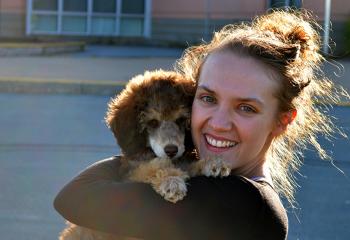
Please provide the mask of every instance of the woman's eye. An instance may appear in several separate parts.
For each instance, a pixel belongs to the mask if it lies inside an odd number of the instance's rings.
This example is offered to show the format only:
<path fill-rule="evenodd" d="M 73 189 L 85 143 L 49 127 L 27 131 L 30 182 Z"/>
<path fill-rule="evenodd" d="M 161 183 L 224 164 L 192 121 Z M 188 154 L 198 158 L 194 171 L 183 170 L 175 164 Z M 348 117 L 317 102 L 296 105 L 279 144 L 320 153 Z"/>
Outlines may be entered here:
<path fill-rule="evenodd" d="M 252 107 L 248 105 L 242 105 L 238 107 L 240 108 L 239 109 L 244 112 L 249 113 L 256 113 L 257 111 Z"/>
<path fill-rule="evenodd" d="M 215 98 L 211 96 L 205 95 L 206 96 L 201 96 L 200 98 L 203 102 L 210 103 L 214 103 L 215 102 Z"/>

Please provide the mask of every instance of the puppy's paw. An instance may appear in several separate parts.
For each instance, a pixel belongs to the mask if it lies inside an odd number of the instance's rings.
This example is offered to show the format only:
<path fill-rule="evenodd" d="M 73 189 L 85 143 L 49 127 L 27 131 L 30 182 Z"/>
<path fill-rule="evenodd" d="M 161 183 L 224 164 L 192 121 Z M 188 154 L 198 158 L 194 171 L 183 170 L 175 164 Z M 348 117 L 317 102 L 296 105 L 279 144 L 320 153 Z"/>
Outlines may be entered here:
<path fill-rule="evenodd" d="M 186 194 L 187 190 L 186 184 L 183 178 L 176 176 L 169 176 L 171 177 L 167 177 L 160 185 L 158 190 L 157 188 L 157 192 L 160 194 L 168 201 L 175 203 L 178 201 L 183 199 Z"/>
<path fill-rule="evenodd" d="M 223 160 L 218 158 L 207 161 L 206 161 L 204 166 L 203 169 L 203 173 L 204 175 L 209 177 L 210 176 L 217 177 L 217 176 L 221 177 L 225 177 L 230 175 L 231 169 L 229 165 Z"/>

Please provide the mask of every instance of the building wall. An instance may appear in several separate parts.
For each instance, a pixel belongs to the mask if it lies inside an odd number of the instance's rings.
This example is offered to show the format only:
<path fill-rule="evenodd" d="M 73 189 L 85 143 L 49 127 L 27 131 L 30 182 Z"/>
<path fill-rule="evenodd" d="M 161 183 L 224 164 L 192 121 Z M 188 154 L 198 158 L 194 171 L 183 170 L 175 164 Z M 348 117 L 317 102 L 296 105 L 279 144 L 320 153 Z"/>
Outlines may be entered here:
<path fill-rule="evenodd" d="M 240 1 L 222 0 L 179 0 L 175 1 L 171 0 L 153 0 L 152 3 L 153 4 L 152 9 L 153 17 L 158 18 L 196 19 L 201 18 L 205 18 L 208 14 L 208 9 L 210 9 L 210 17 L 214 19 L 241 18 L 245 19 L 248 18 L 253 17 L 257 14 L 264 12 L 266 10 L 267 4 L 265 1 L 259 0 Z"/>
<path fill-rule="evenodd" d="M 176 42 L 192 43 L 201 41 L 201 39 L 209 39 L 211 36 L 213 31 L 219 29 L 224 25 L 243 20 L 251 20 L 253 17 L 266 11 L 268 2 L 259 0 L 241 1 L 219 0 L 179 0 L 175 1 L 171 0 L 153 0 L 152 5 L 152 39 L 157 40 L 166 40 Z"/>
<path fill-rule="evenodd" d="M 0 3 L 0 36 L 3 37 L 15 37 L 13 38 L 23 37 L 25 34 L 25 27 L 26 5 L 26 1 L 24 0 L 1 0 Z"/>

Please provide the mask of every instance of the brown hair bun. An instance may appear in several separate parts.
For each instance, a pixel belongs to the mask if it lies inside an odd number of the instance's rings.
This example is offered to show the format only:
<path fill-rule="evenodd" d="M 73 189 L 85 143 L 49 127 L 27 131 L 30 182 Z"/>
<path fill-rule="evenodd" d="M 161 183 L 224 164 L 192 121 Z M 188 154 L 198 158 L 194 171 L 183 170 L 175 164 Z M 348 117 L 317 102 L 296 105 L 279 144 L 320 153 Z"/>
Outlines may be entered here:
<path fill-rule="evenodd" d="M 317 22 L 310 20 L 312 19 L 309 13 L 303 12 L 294 12 L 294 14 L 290 14 L 284 11 L 274 11 L 271 13 L 266 15 L 259 18 L 254 21 L 253 26 L 261 31 L 268 31 L 272 33 L 281 41 L 288 45 L 297 52 L 294 55 L 296 61 L 299 58 L 305 63 L 306 60 L 309 64 L 317 63 L 321 60 L 319 53 L 318 55 L 320 41 L 318 33 L 315 29 L 319 28 Z"/>

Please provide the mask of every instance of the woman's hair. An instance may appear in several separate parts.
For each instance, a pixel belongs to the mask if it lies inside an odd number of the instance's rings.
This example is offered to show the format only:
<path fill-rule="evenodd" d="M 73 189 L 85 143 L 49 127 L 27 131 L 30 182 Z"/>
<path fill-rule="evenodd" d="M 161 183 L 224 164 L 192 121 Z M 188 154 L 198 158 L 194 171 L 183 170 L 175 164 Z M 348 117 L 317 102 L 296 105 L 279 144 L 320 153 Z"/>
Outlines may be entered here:
<path fill-rule="evenodd" d="M 267 162 L 272 178 L 275 189 L 288 200 L 292 207 L 294 202 L 294 189 L 296 184 L 293 172 L 298 170 L 301 164 L 302 151 L 310 144 L 314 146 L 322 159 L 331 159 L 317 141 L 318 133 L 329 135 L 336 131 L 341 132 L 332 122 L 322 106 L 326 104 L 339 102 L 341 96 L 348 97 L 347 93 L 340 88 L 336 88 L 330 80 L 325 77 L 320 67 L 324 57 L 319 53 L 320 43 L 320 38 L 316 29 L 319 29 L 317 24 L 311 20 L 310 14 L 303 12 L 277 10 L 262 16 L 258 17 L 251 22 L 225 26 L 222 30 L 215 32 L 211 42 L 188 48 L 176 65 L 176 69 L 196 82 L 198 81 L 201 68 L 209 54 L 219 51 L 230 51 L 243 55 L 250 56 L 263 62 L 272 67 L 273 77 L 279 81 L 280 88 L 276 95 L 279 101 L 279 113 L 297 110 L 297 116 L 282 135 L 274 139 L 267 154 Z"/>

